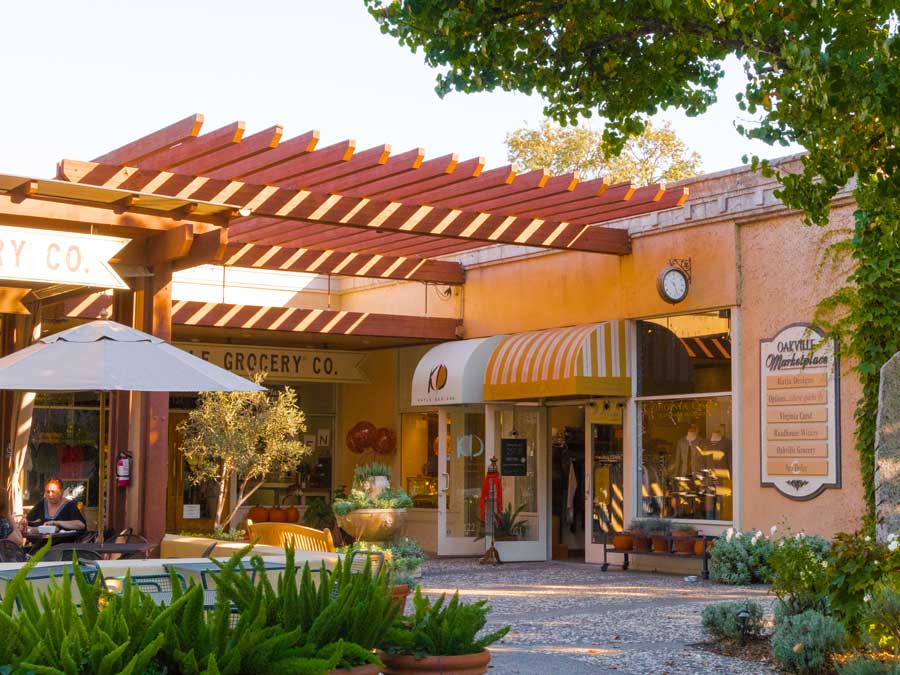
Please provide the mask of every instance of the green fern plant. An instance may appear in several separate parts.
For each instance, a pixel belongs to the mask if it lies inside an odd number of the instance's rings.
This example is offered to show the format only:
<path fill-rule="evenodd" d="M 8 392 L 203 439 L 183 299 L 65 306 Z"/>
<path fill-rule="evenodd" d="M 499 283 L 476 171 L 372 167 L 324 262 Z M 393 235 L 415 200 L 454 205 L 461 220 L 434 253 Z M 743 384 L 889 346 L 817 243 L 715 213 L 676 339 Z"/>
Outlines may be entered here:
<path fill-rule="evenodd" d="M 420 659 L 429 656 L 451 656 L 478 653 L 505 636 L 510 629 L 509 625 L 478 637 L 487 623 L 487 615 L 490 610 L 487 601 L 483 600 L 468 604 L 460 602 L 457 591 L 447 603 L 445 594 L 432 604 L 417 588 L 413 601 L 415 609 L 414 614 L 401 620 L 389 631 L 385 643 L 386 650 L 391 654 L 413 655 Z"/>

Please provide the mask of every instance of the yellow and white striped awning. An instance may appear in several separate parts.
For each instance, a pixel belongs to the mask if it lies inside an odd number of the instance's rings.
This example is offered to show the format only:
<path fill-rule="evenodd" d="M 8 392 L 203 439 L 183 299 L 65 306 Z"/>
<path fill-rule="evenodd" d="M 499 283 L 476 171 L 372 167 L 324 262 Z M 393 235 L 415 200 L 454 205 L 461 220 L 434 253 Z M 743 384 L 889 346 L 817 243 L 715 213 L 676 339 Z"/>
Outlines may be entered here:
<path fill-rule="evenodd" d="M 493 401 L 575 396 L 630 396 L 631 390 L 627 339 L 624 321 L 610 321 L 601 323 L 527 332 L 509 336 L 495 347 L 485 372 L 484 399 Z"/>

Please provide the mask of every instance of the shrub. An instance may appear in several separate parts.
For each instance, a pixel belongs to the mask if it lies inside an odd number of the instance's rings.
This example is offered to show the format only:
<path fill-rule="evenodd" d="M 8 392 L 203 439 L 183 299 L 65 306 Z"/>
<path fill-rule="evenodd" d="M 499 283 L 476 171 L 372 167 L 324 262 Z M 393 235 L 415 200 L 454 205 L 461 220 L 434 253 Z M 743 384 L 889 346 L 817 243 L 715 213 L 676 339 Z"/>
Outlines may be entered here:
<path fill-rule="evenodd" d="M 411 587 L 416 587 L 416 574 L 424 562 L 425 555 L 418 543 L 414 540 L 407 537 L 403 537 L 388 544 L 357 541 L 351 545 L 339 548 L 339 552 L 346 553 L 356 550 L 381 551 L 385 553 L 385 570 L 390 574 L 390 582 L 394 584 L 405 584 Z"/>
<path fill-rule="evenodd" d="M 900 594 L 894 589 L 883 587 L 874 592 L 863 613 L 863 619 L 865 626 L 865 638 L 878 648 L 892 650 L 894 654 L 900 653 Z"/>
<path fill-rule="evenodd" d="M 331 508 L 322 497 L 313 497 L 309 499 L 301 521 L 303 525 L 317 529 L 333 528 L 335 525 L 334 515 Z"/>
<path fill-rule="evenodd" d="M 246 531 L 239 529 L 232 531 L 228 531 L 221 528 L 216 528 L 211 532 L 198 532 L 184 531 L 180 532 L 180 536 L 210 538 L 222 541 L 232 542 L 239 541 L 244 541 L 246 537 Z"/>
<path fill-rule="evenodd" d="M 717 641 L 727 640 L 734 641 L 739 641 L 751 635 L 758 635 L 762 632 L 763 624 L 763 610 L 759 603 L 751 601 L 743 602 L 722 602 L 705 607 L 702 612 L 702 623 L 704 631 L 712 638 Z M 745 609 L 749 615 L 742 627 L 738 614 Z"/>
<path fill-rule="evenodd" d="M 771 569 L 768 561 L 773 549 L 773 543 L 761 532 L 739 532 L 729 529 L 725 534 L 717 538 L 709 554 L 709 567 L 710 579 L 715 582 L 734 585 L 743 585 L 753 583 L 768 583 L 771 579 Z"/>
<path fill-rule="evenodd" d="M 336 498 L 332 505 L 333 512 L 337 515 L 345 515 L 355 510 L 367 508 L 389 509 L 412 508 L 412 501 L 406 492 L 401 489 L 387 489 L 376 499 L 371 499 L 361 490 L 353 489 L 347 498 Z"/>
<path fill-rule="evenodd" d="M 832 615 L 845 625 L 854 644 L 859 643 L 864 635 L 864 615 L 866 611 L 866 598 L 872 595 L 881 587 L 900 588 L 900 551 L 893 534 L 888 544 L 877 542 L 867 535 L 859 532 L 854 534 L 841 533 L 835 536 L 826 562 L 828 572 L 825 593 Z"/>
<path fill-rule="evenodd" d="M 774 657 L 784 670 L 803 675 L 811 675 L 827 672 L 830 667 L 831 656 L 848 648 L 847 632 L 839 622 L 814 610 L 807 610 L 800 614 L 784 616 L 776 623 L 772 643 Z"/>
<path fill-rule="evenodd" d="M 778 541 L 769 557 L 769 562 L 772 572 L 772 591 L 779 599 L 778 612 L 785 614 L 799 614 L 810 608 L 827 613 L 827 603 L 824 594 L 827 583 L 827 564 L 826 560 L 830 547 L 826 540 L 818 536 L 808 536 L 801 533 L 793 536 L 788 536 Z"/>
<path fill-rule="evenodd" d="M 849 660 L 838 669 L 839 675 L 900 675 L 900 664 L 894 663 L 890 663 L 870 658 L 862 657 L 858 657 Z"/>
<path fill-rule="evenodd" d="M 487 613 L 491 610 L 485 600 L 467 604 L 460 602 L 457 592 L 448 603 L 444 594 L 433 604 L 417 589 L 413 600 L 415 613 L 399 622 L 389 633 L 385 643 L 387 652 L 394 654 L 414 655 L 418 658 L 429 656 L 448 656 L 478 653 L 507 634 L 511 627 L 506 626 L 481 637 L 477 637 L 487 623 Z"/>

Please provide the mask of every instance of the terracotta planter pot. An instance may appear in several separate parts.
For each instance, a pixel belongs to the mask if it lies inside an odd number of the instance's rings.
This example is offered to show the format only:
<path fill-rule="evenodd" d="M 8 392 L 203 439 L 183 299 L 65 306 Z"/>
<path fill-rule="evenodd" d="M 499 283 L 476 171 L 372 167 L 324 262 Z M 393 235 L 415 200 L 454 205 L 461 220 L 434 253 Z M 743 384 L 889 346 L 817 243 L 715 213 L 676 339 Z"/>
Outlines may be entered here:
<path fill-rule="evenodd" d="M 695 542 L 693 538 L 696 536 L 694 533 L 674 531 L 672 534 L 672 544 L 674 553 L 684 555 L 690 555 L 694 553 L 694 546 Z"/>
<path fill-rule="evenodd" d="M 707 552 L 712 549 L 713 541 L 705 542 L 701 539 L 699 539 L 694 541 L 694 554 L 698 556 L 702 556 L 704 552 L 704 543 L 706 543 L 706 548 Z"/>
<path fill-rule="evenodd" d="M 382 671 L 381 667 L 373 664 L 367 664 L 348 669 L 347 668 L 335 669 L 329 671 L 329 675 L 379 675 Z"/>
<path fill-rule="evenodd" d="M 407 599 L 410 593 L 410 587 L 405 584 L 400 584 L 391 586 L 391 604 L 399 606 L 401 614 L 405 613 L 405 608 Z"/>
<path fill-rule="evenodd" d="M 381 542 L 391 539 L 405 528 L 407 517 L 407 509 L 359 509 L 344 515 L 338 515 L 336 519 L 339 526 L 356 539 L 371 542 Z"/>
<path fill-rule="evenodd" d="M 413 656 L 402 656 L 378 653 L 385 666 L 381 671 L 386 675 L 482 675 L 487 672 L 491 656 L 488 649 L 476 654 L 453 656 L 434 656 L 418 659 Z"/>
<path fill-rule="evenodd" d="M 612 541 L 615 549 L 621 551 L 630 551 L 634 545 L 634 538 L 629 535 L 618 534 L 613 536 Z"/>
<path fill-rule="evenodd" d="M 652 543 L 652 551 L 654 552 L 665 553 L 669 552 L 669 541 L 666 535 L 651 535 Z"/>
<path fill-rule="evenodd" d="M 649 552 L 651 549 L 651 540 L 650 536 L 642 533 L 635 533 L 633 536 L 634 550 L 638 552 Z"/>

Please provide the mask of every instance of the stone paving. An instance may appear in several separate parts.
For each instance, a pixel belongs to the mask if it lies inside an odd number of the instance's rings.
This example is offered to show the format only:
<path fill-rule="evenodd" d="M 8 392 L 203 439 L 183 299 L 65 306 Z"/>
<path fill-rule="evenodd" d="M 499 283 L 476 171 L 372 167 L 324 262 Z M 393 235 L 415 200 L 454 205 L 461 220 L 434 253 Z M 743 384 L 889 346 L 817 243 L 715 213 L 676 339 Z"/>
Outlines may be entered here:
<path fill-rule="evenodd" d="M 702 581 L 691 583 L 680 576 L 613 570 L 602 572 L 599 566 L 569 562 L 509 563 L 496 567 L 480 566 L 475 559 L 427 560 L 421 582 L 424 593 L 459 592 L 461 597 L 472 600 L 487 598 L 493 607 L 489 622 L 493 626 L 510 624 L 513 628 L 504 640 L 493 647 L 492 674 L 527 675 L 549 674 L 687 675 L 711 673 L 758 674 L 776 672 L 762 665 L 710 653 L 695 645 L 704 640 L 699 613 L 705 605 L 726 600 L 757 599 L 770 613 L 772 598 L 765 587 L 729 587 Z"/>

